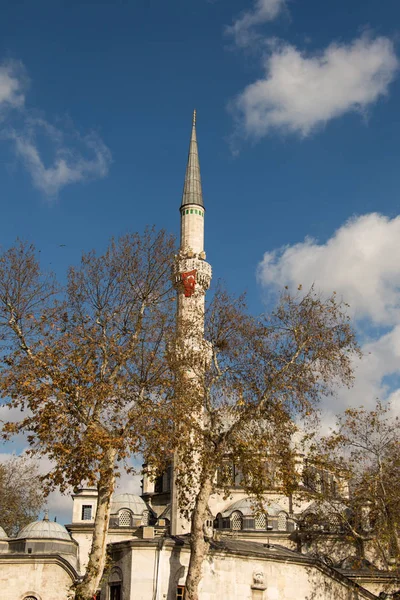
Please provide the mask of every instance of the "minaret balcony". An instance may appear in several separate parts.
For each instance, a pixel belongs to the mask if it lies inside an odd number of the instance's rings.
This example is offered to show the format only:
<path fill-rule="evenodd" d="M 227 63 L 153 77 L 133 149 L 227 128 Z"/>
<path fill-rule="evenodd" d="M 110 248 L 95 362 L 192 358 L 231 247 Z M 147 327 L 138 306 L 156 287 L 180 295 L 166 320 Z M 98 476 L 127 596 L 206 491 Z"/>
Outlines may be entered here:
<path fill-rule="evenodd" d="M 173 279 L 175 286 L 179 287 L 183 286 L 183 279 L 182 275 L 186 273 L 195 272 L 196 287 L 199 286 L 204 292 L 209 288 L 212 276 L 212 270 L 211 265 L 197 255 L 194 255 L 190 250 L 185 253 L 181 252 L 177 255 L 173 269 Z"/>

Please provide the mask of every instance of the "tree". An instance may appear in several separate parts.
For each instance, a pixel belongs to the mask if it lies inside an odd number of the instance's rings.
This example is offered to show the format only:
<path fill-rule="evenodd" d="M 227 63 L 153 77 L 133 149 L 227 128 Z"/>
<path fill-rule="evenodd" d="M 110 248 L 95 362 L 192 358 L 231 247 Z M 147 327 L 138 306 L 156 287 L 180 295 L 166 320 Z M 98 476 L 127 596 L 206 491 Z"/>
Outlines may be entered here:
<path fill-rule="evenodd" d="M 332 393 L 335 385 L 339 383 L 350 385 L 352 381 L 352 358 L 359 350 L 343 306 L 334 296 L 323 300 L 312 289 L 307 295 L 292 297 L 286 290 L 273 314 L 255 318 L 248 315 L 244 299 L 231 298 L 219 288 L 206 312 L 205 341 L 200 342 L 198 333 L 201 328 L 192 315 L 180 325 L 172 358 L 175 375 L 175 391 L 173 410 L 179 444 L 175 466 L 175 474 L 181 510 L 186 517 L 191 518 L 191 554 L 185 590 L 187 600 L 197 600 L 203 562 L 209 547 L 209 540 L 204 533 L 209 497 L 218 489 L 229 493 L 231 470 L 218 467 L 235 463 L 242 472 L 242 486 L 259 501 L 268 484 L 267 467 L 273 461 L 276 477 L 284 491 L 289 492 L 296 486 L 295 456 L 290 441 L 295 428 L 294 419 L 313 415 L 319 398 Z"/>
<path fill-rule="evenodd" d="M 366 546 L 370 543 L 374 546 L 380 559 L 386 567 L 400 561 L 400 420 L 394 416 L 389 405 L 378 401 L 373 410 L 348 408 L 343 414 L 338 416 L 336 429 L 328 436 L 322 439 L 314 450 L 312 459 L 315 466 L 323 469 L 338 479 L 344 477 L 348 482 L 348 488 L 340 487 L 333 492 L 332 487 L 324 486 L 314 491 L 319 502 L 324 504 L 340 521 L 344 530 L 353 541 L 360 559 L 366 559 Z"/>
<path fill-rule="evenodd" d="M 127 235 L 111 243 L 102 256 L 92 252 L 83 255 L 80 266 L 69 268 L 66 286 L 59 285 L 53 276 L 41 273 L 34 247 L 20 242 L 0 256 L 0 331 L 2 342 L 0 362 L 0 393 L 9 407 L 22 409 L 21 420 L 4 424 L 3 432 L 6 437 L 19 433 L 27 434 L 31 454 L 48 456 L 54 466 L 47 476 L 47 489 L 57 486 L 62 490 L 80 485 L 84 481 L 98 488 L 98 502 L 88 566 L 82 581 L 76 584 L 75 599 L 91 600 L 97 590 L 105 564 L 106 537 L 110 514 L 110 501 L 115 481 L 128 456 L 140 450 L 144 439 L 155 435 L 162 442 L 162 431 L 151 427 L 158 409 L 171 392 L 171 379 L 166 357 L 167 336 L 175 324 L 171 301 L 175 299 L 170 279 L 174 240 L 163 232 L 147 231 L 143 235 Z"/>
<path fill-rule="evenodd" d="M 10 459 L 0 464 L 0 524 L 9 536 L 13 536 L 26 525 L 38 518 L 39 513 L 44 504 L 44 496 L 37 463 L 24 456 L 20 457 L 15 456 L 11 456 Z"/>

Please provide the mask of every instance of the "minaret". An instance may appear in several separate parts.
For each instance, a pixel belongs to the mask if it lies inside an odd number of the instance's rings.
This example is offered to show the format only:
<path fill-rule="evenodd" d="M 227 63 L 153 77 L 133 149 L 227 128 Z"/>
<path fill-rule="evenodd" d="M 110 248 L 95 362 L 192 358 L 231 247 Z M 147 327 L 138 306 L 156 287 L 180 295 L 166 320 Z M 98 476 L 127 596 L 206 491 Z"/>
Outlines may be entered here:
<path fill-rule="evenodd" d="M 206 256 L 204 250 L 204 224 L 205 212 L 202 193 L 200 170 L 196 131 L 196 110 L 193 114 L 192 128 L 183 194 L 180 209 L 181 222 L 179 254 L 176 258 L 174 270 L 174 281 L 177 292 L 177 328 L 182 332 L 181 345 L 181 353 L 199 354 L 199 364 L 205 364 L 208 353 L 208 346 L 204 339 L 204 326 L 205 294 L 210 285 L 211 277 L 211 267 L 206 261 Z M 178 489 L 175 476 L 179 465 L 179 448 L 174 459 L 174 467 L 171 506 L 171 532 L 173 536 L 189 532 L 191 523 L 180 515 L 178 503 Z M 201 369 L 192 370 L 185 364 L 183 377 L 186 381 L 188 391 L 200 383 L 202 378 Z M 197 416 L 202 419 L 202 414 Z"/>

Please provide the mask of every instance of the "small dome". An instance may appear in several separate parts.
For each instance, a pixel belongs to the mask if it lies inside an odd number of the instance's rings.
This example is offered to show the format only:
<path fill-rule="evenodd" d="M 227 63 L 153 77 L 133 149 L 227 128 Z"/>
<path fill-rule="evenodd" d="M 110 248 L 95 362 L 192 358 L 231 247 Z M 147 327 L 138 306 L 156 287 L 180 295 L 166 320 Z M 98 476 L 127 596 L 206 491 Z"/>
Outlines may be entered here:
<path fill-rule="evenodd" d="M 309 514 L 313 514 L 321 516 L 321 517 L 332 516 L 336 513 L 340 513 L 342 514 L 349 515 L 351 511 L 347 506 L 339 501 L 335 501 L 327 502 L 324 501 L 319 503 L 317 502 L 312 502 L 302 513 L 303 518 Z"/>
<path fill-rule="evenodd" d="M 143 512 L 149 510 L 144 500 L 139 496 L 132 494 L 125 493 L 123 494 L 118 494 L 114 496 L 111 505 L 111 514 L 116 514 L 123 509 L 127 509 L 131 511 L 133 515 L 137 515 L 141 516 Z"/>
<path fill-rule="evenodd" d="M 222 513 L 223 518 L 229 517 L 233 512 L 238 511 L 244 516 L 251 516 L 257 513 L 257 503 L 255 499 L 248 498 L 244 498 L 237 501 L 227 507 Z M 279 513 L 286 512 L 279 504 L 275 503 L 263 502 L 263 510 L 270 516 L 277 516 Z"/>
<path fill-rule="evenodd" d="M 17 539 L 35 538 L 48 539 L 59 539 L 71 541 L 71 538 L 68 532 L 64 526 L 58 523 L 50 521 L 46 517 L 42 520 L 31 523 L 24 527 L 17 535 Z"/>
<path fill-rule="evenodd" d="M 0 539 L 7 539 L 8 537 L 4 529 L 0 526 Z"/>

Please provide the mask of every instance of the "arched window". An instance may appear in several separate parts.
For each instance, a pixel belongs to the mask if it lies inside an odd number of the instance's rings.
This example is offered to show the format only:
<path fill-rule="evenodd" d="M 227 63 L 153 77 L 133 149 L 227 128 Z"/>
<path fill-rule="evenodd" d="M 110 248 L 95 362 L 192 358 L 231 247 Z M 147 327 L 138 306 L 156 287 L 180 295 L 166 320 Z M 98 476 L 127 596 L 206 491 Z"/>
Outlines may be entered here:
<path fill-rule="evenodd" d="M 260 530 L 265 530 L 267 526 L 267 518 L 265 514 L 259 514 L 255 517 L 254 521 L 255 529 Z"/>
<path fill-rule="evenodd" d="M 23 600 L 37 600 L 39 599 L 35 596 L 31 595 L 27 596 L 25 596 Z"/>
<path fill-rule="evenodd" d="M 305 515 L 301 523 L 301 528 L 305 530 L 318 530 L 320 529 L 319 522 L 318 518 L 316 514 L 310 512 Z"/>
<path fill-rule="evenodd" d="M 119 527 L 131 527 L 132 525 L 132 518 L 131 511 L 127 509 L 122 509 L 119 513 Z"/>
<path fill-rule="evenodd" d="M 232 513 L 231 518 L 231 529 L 234 530 L 242 530 L 243 526 L 243 520 L 242 515 L 240 512 L 236 511 Z"/>
<path fill-rule="evenodd" d="M 144 511 L 142 515 L 142 520 L 141 522 L 143 526 L 145 526 L 149 525 L 149 518 L 150 516 L 149 511 Z"/>
<path fill-rule="evenodd" d="M 277 527 L 279 531 L 286 531 L 287 529 L 287 517 L 286 513 L 282 512 L 280 514 L 279 512 L 278 518 Z"/>
<path fill-rule="evenodd" d="M 326 529 L 333 532 L 338 532 L 342 530 L 343 528 L 343 520 L 339 517 L 341 516 L 333 514 L 328 517 L 326 525 Z"/>

